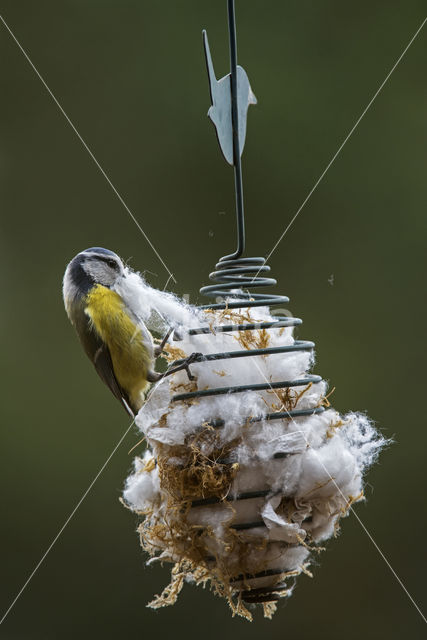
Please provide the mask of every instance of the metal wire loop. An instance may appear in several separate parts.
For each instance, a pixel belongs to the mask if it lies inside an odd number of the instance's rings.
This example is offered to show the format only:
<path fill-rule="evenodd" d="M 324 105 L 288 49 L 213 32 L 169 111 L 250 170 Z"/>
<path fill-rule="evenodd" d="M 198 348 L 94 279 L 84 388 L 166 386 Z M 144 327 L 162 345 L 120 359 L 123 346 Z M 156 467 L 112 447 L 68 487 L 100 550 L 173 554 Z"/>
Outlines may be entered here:
<path fill-rule="evenodd" d="M 201 288 L 200 293 L 205 296 L 217 298 L 216 304 L 201 305 L 199 309 L 243 309 L 262 306 L 272 307 L 285 304 L 290 301 L 287 296 L 262 293 L 254 293 L 249 289 L 276 285 L 276 280 L 265 275 L 270 272 L 270 267 L 265 264 L 265 259 L 260 257 L 223 260 L 217 263 L 214 271 L 209 275 L 209 279 L 215 283 Z M 272 382 L 218 387 L 173 395 L 172 401 L 177 402 L 199 398 L 251 391 L 300 387 L 321 382 L 322 377 L 312 374 L 308 374 L 301 378 Z M 199 363 L 247 357 L 277 357 L 281 354 L 300 352 L 312 352 L 315 346 L 313 342 L 304 340 L 295 340 L 294 344 L 260 349 L 249 349 L 201 355 L 194 361 Z M 258 603 L 275 601 L 280 598 L 280 593 L 288 588 L 285 583 L 259 588 L 248 588 L 247 581 L 256 582 L 257 578 L 278 575 L 285 573 L 282 569 L 270 569 L 255 575 L 237 576 L 231 579 L 231 583 L 245 582 L 245 586 L 240 591 L 241 598 L 248 603 Z M 239 324 L 217 325 L 213 327 L 197 327 L 189 330 L 189 335 L 198 335 L 221 332 L 244 332 L 265 329 L 273 330 L 285 327 L 295 327 L 302 323 L 302 319 L 279 315 L 273 321 L 255 322 L 243 322 Z M 227 496 L 223 499 L 213 496 L 201 498 L 196 496 L 191 503 L 191 509 L 207 507 L 224 502 L 234 502 L 242 500 L 256 500 L 273 494 L 269 489 L 261 488 L 257 490 Z M 296 409 L 271 412 L 265 415 L 255 416 L 243 422 L 255 425 L 263 421 L 278 420 L 288 421 L 304 416 L 321 413 L 326 409 L 322 406 L 315 406 L 305 409 Z M 230 525 L 235 531 L 247 531 L 265 529 L 265 522 L 261 520 L 241 522 Z M 221 429 L 226 422 L 220 417 L 213 417 L 208 424 L 216 429 Z M 278 451 L 274 454 L 272 461 L 285 458 L 292 454 Z M 220 461 L 223 465 L 232 464 L 236 461 L 224 459 Z M 182 360 L 177 360 L 174 365 L 182 364 Z"/>

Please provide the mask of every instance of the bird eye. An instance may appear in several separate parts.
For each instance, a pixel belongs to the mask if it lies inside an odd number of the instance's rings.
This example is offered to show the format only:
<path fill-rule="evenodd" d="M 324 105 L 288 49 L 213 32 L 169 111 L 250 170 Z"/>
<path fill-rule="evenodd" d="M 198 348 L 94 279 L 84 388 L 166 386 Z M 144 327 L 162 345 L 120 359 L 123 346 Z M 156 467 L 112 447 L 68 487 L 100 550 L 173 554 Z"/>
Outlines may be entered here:
<path fill-rule="evenodd" d="M 110 259 L 110 260 L 107 261 L 108 265 L 112 268 L 117 269 L 117 264 L 115 260 Z"/>

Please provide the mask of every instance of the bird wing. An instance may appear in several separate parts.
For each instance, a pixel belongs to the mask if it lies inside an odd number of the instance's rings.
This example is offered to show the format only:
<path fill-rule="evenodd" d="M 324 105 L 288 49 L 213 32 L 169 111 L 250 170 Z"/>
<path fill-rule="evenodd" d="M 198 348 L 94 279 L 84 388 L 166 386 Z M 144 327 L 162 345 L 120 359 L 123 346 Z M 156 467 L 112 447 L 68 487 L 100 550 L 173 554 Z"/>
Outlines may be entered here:
<path fill-rule="evenodd" d="M 98 374 L 103 381 L 122 405 L 128 414 L 133 418 L 134 414 L 127 394 L 118 383 L 114 371 L 111 355 L 108 347 L 94 329 L 87 314 L 85 312 L 85 305 L 77 303 L 74 307 L 71 320 L 76 329 L 84 350 L 94 365 Z"/>
<path fill-rule="evenodd" d="M 120 402 L 130 416 L 134 419 L 134 413 L 131 408 L 129 399 L 125 391 L 122 389 L 117 380 L 114 371 L 110 352 L 107 345 L 98 339 L 101 343 L 94 355 L 93 363 L 98 374 L 114 395 Z M 93 330 L 91 333 L 94 334 Z"/>

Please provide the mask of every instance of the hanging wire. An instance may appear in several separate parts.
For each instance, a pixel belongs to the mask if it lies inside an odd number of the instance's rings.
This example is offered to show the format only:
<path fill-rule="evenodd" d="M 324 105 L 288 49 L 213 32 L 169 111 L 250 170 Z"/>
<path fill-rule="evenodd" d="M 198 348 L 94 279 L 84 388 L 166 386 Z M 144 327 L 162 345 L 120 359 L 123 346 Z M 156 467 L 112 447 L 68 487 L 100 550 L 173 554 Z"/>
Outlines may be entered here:
<path fill-rule="evenodd" d="M 231 96 L 232 135 L 233 141 L 233 157 L 235 181 L 236 205 L 237 231 L 237 250 L 233 253 L 220 259 L 221 262 L 230 260 L 240 258 L 244 251 L 245 247 L 245 236 L 244 213 L 243 191 L 240 144 L 239 139 L 239 124 L 237 80 L 237 53 L 236 30 L 235 13 L 234 0 L 227 0 L 228 10 L 229 41 L 230 51 L 230 74 Z"/>

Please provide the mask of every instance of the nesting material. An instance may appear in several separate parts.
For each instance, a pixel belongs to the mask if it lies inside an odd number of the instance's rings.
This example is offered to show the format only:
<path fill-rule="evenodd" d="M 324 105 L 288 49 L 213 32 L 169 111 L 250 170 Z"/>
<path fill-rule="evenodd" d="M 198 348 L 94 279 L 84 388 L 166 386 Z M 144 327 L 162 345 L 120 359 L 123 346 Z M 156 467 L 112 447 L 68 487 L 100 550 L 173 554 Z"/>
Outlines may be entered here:
<path fill-rule="evenodd" d="M 198 390 L 207 390 L 219 387 L 304 379 L 313 364 L 313 355 L 309 350 L 262 356 L 254 356 L 196 363 L 189 367 L 196 380 L 190 381 L 184 371 L 166 378 L 154 387 L 135 421 L 148 444 L 144 456 L 135 458 L 133 472 L 126 481 L 123 497 L 128 507 L 141 516 L 139 531 L 142 547 L 150 555 L 149 564 L 156 561 L 172 563 L 171 582 L 148 606 L 155 608 L 174 604 L 185 582 L 210 586 L 216 594 L 226 599 L 233 613 L 252 620 L 253 603 L 262 603 L 265 617 L 271 617 L 276 609 L 275 599 L 290 596 L 299 573 L 310 575 L 309 566 L 313 555 L 321 549 L 321 543 L 337 533 L 340 518 L 348 514 L 349 506 L 363 499 L 363 473 L 374 461 L 385 442 L 364 414 L 352 413 L 341 416 L 330 406 L 325 382 L 282 388 L 176 400 L 174 396 Z M 128 272 L 119 294 L 132 301 L 136 314 L 147 322 L 167 323 L 179 327 L 181 340 L 170 343 L 168 357 L 170 361 L 198 352 L 206 354 L 257 349 L 295 344 L 292 327 L 223 332 L 218 326 L 275 320 L 266 307 L 200 312 L 182 303 L 173 296 L 150 289 L 137 274 Z M 265 416 L 273 412 L 320 408 L 326 409 L 321 413 L 266 421 Z M 188 329 L 203 326 L 210 329 L 207 334 L 189 335 Z"/>

